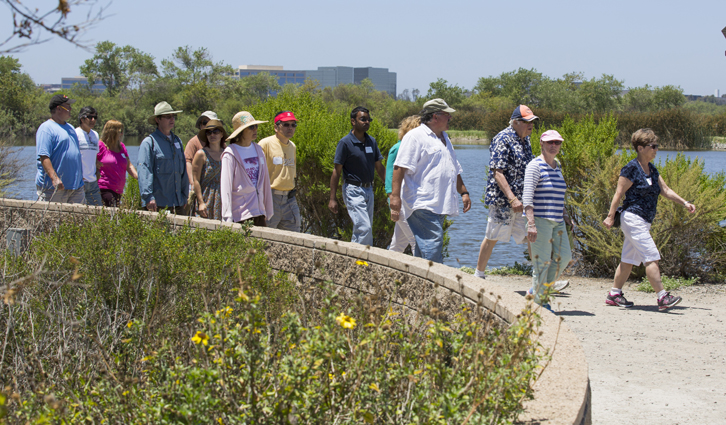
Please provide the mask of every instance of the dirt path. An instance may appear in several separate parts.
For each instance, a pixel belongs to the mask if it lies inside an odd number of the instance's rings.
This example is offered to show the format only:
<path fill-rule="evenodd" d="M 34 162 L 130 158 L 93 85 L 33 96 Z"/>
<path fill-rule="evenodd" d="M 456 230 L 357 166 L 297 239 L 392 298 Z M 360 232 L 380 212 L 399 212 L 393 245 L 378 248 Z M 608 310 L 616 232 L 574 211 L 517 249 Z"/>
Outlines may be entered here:
<path fill-rule="evenodd" d="M 626 285 L 624 292 L 628 300 L 635 302 L 635 307 L 627 309 L 605 305 L 604 298 L 611 285 L 610 280 L 570 277 L 571 284 L 551 305 L 579 337 L 588 359 L 592 394 L 592 424 L 726 424 L 726 285 L 701 285 L 672 292 L 684 298 L 679 305 L 665 312 L 658 312 L 654 294 L 638 292 Z M 501 279 L 492 275 L 492 280 L 523 295 L 532 279 L 522 277 Z"/>

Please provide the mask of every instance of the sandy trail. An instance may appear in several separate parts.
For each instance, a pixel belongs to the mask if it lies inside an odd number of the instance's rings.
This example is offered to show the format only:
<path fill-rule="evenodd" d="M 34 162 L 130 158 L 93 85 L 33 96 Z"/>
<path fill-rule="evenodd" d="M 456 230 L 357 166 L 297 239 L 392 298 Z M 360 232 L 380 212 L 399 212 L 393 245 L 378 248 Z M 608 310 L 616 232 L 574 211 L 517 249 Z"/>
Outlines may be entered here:
<path fill-rule="evenodd" d="M 604 299 L 611 285 L 611 280 L 570 277 L 570 286 L 552 302 L 553 309 L 578 336 L 588 359 L 592 393 L 592 424 L 726 424 L 726 285 L 701 285 L 672 292 L 683 297 L 683 302 L 664 313 L 658 311 L 654 294 L 635 291 L 634 287 L 624 287 L 625 296 L 637 305 L 629 309 L 604 305 Z M 531 283 L 531 278 L 490 276 L 491 280 L 522 295 Z"/>

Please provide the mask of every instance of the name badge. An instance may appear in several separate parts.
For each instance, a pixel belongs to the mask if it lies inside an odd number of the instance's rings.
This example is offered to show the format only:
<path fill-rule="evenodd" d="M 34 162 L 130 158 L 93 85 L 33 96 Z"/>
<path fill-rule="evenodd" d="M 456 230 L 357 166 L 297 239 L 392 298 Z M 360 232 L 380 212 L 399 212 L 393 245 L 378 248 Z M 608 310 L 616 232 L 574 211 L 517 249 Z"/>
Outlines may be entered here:
<path fill-rule="evenodd" d="M 179 142 L 175 142 L 175 146 L 177 149 L 181 149 L 181 144 Z"/>
<path fill-rule="evenodd" d="M 121 153 L 121 157 L 124 159 L 126 159 L 126 155 L 123 153 Z"/>
<path fill-rule="evenodd" d="M 281 157 L 273 157 L 273 165 L 282 165 L 283 163 L 283 158 Z"/>
<path fill-rule="evenodd" d="M 367 146 L 366 149 L 366 153 L 373 153 L 373 150 L 371 146 Z"/>

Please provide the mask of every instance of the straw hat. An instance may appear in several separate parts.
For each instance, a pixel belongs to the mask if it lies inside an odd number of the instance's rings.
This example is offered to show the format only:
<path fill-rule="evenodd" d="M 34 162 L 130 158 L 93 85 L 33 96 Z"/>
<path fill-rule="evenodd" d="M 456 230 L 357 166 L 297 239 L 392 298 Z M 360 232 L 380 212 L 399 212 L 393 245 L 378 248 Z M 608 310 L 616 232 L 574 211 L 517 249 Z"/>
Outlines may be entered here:
<path fill-rule="evenodd" d="M 155 106 L 154 110 L 154 114 L 146 120 L 151 124 L 156 124 L 155 117 L 168 114 L 177 114 L 183 112 L 182 110 L 176 111 L 165 101 L 162 101 Z"/>
<path fill-rule="evenodd" d="M 232 124 L 234 131 L 226 140 L 231 141 L 238 135 L 246 128 L 253 125 L 258 124 L 265 123 L 269 121 L 263 121 L 255 120 L 253 116 L 249 112 L 245 111 L 241 111 L 234 115 L 232 120 Z"/>
<path fill-rule="evenodd" d="M 222 136 L 220 140 L 223 141 L 227 139 L 227 133 L 221 121 L 217 120 L 210 120 L 207 125 L 200 129 L 197 135 L 199 140 L 203 145 L 208 143 L 206 132 L 207 129 L 220 129 Z"/>

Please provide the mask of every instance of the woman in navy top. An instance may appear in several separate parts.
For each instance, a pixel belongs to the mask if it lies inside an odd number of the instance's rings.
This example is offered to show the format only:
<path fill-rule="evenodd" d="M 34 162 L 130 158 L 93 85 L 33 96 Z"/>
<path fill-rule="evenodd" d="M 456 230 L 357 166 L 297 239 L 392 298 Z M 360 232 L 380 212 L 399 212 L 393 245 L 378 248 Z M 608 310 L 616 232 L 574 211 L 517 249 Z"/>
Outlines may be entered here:
<path fill-rule="evenodd" d="M 623 250 L 620 264 L 615 273 L 614 284 L 606 299 L 606 305 L 632 307 L 634 303 L 626 300 L 621 291 L 634 265 L 644 264 L 646 268 L 646 275 L 653 288 L 657 293 L 657 303 L 660 311 L 674 306 L 681 301 L 681 297 L 673 296 L 663 288 L 658 263 L 660 256 L 649 231 L 655 215 L 659 195 L 685 206 L 690 213 L 694 213 L 696 208 L 668 187 L 651 161 L 656 157 L 658 146 L 658 138 L 650 128 L 637 130 L 631 137 L 631 142 L 637 153 L 637 158 L 629 162 L 621 171 L 616 191 L 607 216 L 603 223 L 607 229 L 614 225 L 614 217 L 621 199 L 625 195 L 621 216 L 621 226 L 624 236 Z"/>

